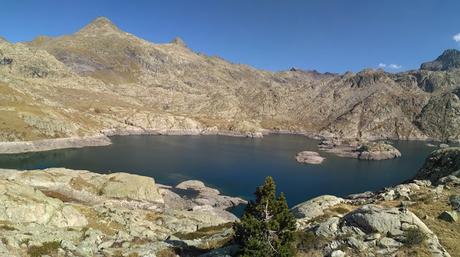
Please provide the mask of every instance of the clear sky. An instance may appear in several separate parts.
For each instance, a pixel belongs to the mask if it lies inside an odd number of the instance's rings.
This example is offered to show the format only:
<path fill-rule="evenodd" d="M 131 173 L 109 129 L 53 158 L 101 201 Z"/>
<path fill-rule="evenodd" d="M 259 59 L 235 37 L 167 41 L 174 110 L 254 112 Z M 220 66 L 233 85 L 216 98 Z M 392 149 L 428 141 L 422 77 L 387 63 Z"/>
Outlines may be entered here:
<path fill-rule="evenodd" d="M 38 1 L 12 0 L 1 0 L 0 35 L 13 42 L 32 40 L 37 35 L 55 36 L 74 32 L 98 16 L 106 16 L 122 29 L 155 43 L 170 42 L 176 35 L 182 38 L 193 51 L 220 56 L 234 63 L 242 63 L 269 70 L 283 70 L 292 67 L 334 72 L 357 71 L 367 67 L 376 68 L 380 65 L 390 71 L 397 71 L 418 68 L 421 62 L 434 59 L 446 48 L 460 48 L 460 0 L 355 0 L 302 0 L 170 0 L 166 1 L 68 0 L 42 0 Z"/>

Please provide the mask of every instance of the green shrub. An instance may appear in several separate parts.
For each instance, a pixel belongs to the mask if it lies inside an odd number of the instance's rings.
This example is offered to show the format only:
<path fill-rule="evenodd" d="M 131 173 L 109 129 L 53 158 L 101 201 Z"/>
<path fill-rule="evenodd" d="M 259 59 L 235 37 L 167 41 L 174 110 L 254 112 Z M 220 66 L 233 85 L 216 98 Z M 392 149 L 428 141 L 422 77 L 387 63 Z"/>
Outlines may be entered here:
<path fill-rule="evenodd" d="M 232 227 L 233 223 L 224 223 L 219 225 L 201 228 L 194 232 L 187 233 L 183 233 L 179 232 L 180 233 L 175 233 L 174 236 L 184 240 L 191 240 L 198 239 L 204 237 L 211 236 L 214 234 L 224 231 L 224 230 Z"/>
<path fill-rule="evenodd" d="M 17 229 L 13 227 L 8 225 L 0 225 L 0 230 L 2 230 L 13 231 Z"/>
<path fill-rule="evenodd" d="M 290 212 L 283 192 L 277 198 L 275 183 L 271 177 L 267 177 L 263 186 L 258 187 L 255 193 L 256 200 L 249 203 L 246 208 L 244 214 L 239 223 L 235 223 L 234 227 L 235 233 L 235 240 L 241 247 L 240 257 L 289 257 L 294 256 L 294 249 L 293 244 L 295 237 L 296 222 L 294 217 Z"/>
<path fill-rule="evenodd" d="M 403 237 L 404 235 L 403 243 L 407 246 L 411 246 L 418 245 L 424 242 L 427 237 L 419 228 L 412 228 L 404 232 Z"/>
<path fill-rule="evenodd" d="M 304 231 L 300 232 L 297 232 L 297 246 L 296 248 L 300 251 L 319 250 L 323 249 L 325 245 L 326 245 L 328 241 L 322 236 L 317 236 L 311 231 L 302 232 Z"/>
<path fill-rule="evenodd" d="M 50 255 L 57 252 L 61 245 L 59 241 L 53 241 L 49 242 L 46 242 L 44 243 L 40 246 L 30 246 L 28 249 L 28 254 L 32 257 L 40 257 L 44 255 Z"/>

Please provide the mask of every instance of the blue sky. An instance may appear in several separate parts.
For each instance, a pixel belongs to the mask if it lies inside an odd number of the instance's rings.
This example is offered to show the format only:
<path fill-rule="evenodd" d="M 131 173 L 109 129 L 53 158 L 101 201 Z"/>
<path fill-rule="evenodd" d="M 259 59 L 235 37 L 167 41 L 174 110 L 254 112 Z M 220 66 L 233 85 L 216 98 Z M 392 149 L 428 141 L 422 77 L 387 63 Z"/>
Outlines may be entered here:
<path fill-rule="evenodd" d="M 32 40 L 37 35 L 55 36 L 74 32 L 98 16 L 106 16 L 122 29 L 155 43 L 169 42 L 178 35 L 195 51 L 222 57 L 234 63 L 242 63 L 269 70 L 284 70 L 294 66 L 304 69 L 314 69 L 324 72 L 343 72 L 348 70 L 357 71 L 367 67 L 376 68 L 380 65 L 390 71 L 397 71 L 418 68 L 421 62 L 433 59 L 447 48 L 460 48 L 460 34 L 454 41 L 454 36 L 460 33 L 460 0 L 421 0 L 415 1 L 397 0 L 355 0 L 318 0 L 314 1 L 300 0 L 217 0 L 150 1 L 84 0 L 79 1 L 57 0 L 26 1 L 22 0 L 3 0 L 1 4 L 0 27 L 0 35 L 13 42 Z"/>

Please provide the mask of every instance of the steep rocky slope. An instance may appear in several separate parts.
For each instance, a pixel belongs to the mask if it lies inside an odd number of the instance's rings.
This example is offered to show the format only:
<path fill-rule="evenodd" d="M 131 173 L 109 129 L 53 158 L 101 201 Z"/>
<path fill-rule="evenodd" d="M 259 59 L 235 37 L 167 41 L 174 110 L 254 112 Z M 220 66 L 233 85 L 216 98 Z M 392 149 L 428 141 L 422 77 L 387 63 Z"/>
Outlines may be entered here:
<path fill-rule="evenodd" d="M 455 140 L 460 138 L 460 110 L 459 89 L 460 71 L 455 65 L 458 55 L 454 50 L 446 51 L 440 61 L 448 68 L 434 69 L 424 65 L 418 70 L 394 74 L 378 70 L 366 70 L 356 73 L 335 74 L 296 70 L 273 72 L 258 70 L 245 65 L 233 64 L 219 58 L 195 53 L 179 38 L 168 44 L 153 44 L 122 31 L 105 18 L 99 18 L 74 34 L 53 38 L 41 36 L 31 42 L 14 44 L 0 41 L 0 87 L 2 100 L 0 104 L 0 141 L 15 141 L 62 137 L 94 135 L 101 132 L 108 133 L 136 132 L 213 133 L 222 132 L 256 136 L 268 131 L 286 131 L 352 138 L 395 138 L 408 139 L 419 138 L 450 139 Z"/>

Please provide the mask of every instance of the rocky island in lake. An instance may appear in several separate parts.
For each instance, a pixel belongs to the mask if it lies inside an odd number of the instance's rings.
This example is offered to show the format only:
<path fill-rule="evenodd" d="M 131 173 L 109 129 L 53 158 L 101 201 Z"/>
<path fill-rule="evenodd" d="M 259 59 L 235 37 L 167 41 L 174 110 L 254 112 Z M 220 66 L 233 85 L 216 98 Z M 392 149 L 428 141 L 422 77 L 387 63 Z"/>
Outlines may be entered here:
<path fill-rule="evenodd" d="M 320 156 L 319 153 L 311 151 L 302 151 L 297 154 L 296 157 L 297 162 L 301 163 L 316 164 L 321 164 L 324 160 L 325 158 Z"/>
<path fill-rule="evenodd" d="M 362 160 L 381 160 L 392 159 L 396 158 L 401 157 L 401 152 L 390 144 L 382 141 L 374 142 L 369 142 L 357 140 L 345 140 L 330 139 L 324 140 L 318 146 L 320 150 L 335 154 L 338 156 L 343 157 L 354 158 Z"/>

